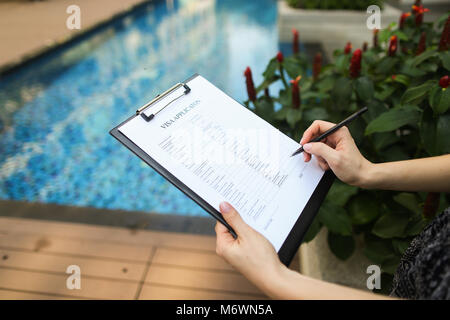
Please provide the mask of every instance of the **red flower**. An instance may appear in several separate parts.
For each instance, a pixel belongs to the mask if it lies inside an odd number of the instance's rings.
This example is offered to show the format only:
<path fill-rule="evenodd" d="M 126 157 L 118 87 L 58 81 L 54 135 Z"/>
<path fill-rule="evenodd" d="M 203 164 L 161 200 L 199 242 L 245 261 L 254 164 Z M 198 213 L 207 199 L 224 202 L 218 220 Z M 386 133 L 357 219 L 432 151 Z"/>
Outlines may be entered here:
<path fill-rule="evenodd" d="M 363 52 L 366 52 L 368 48 L 368 44 L 369 43 L 365 42 L 363 44 Z"/>
<path fill-rule="evenodd" d="M 276 56 L 276 60 L 277 59 L 279 63 L 282 63 L 284 59 L 283 54 L 280 52 L 278 52 Z"/>
<path fill-rule="evenodd" d="M 322 61 L 322 57 L 321 53 L 316 53 L 315 58 L 314 56 L 313 69 L 313 77 L 314 81 L 318 79 L 319 76 L 321 71 Z"/>
<path fill-rule="evenodd" d="M 440 87 L 443 87 L 441 88 L 446 89 L 450 84 L 450 79 L 448 75 L 441 77 L 440 81 L 439 82 Z"/>
<path fill-rule="evenodd" d="M 361 68 L 362 53 L 361 49 L 357 49 L 353 54 L 350 62 L 350 66 L 349 71 L 350 69 L 350 75 L 352 78 L 356 78 L 359 76 Z"/>
<path fill-rule="evenodd" d="M 426 33 L 424 32 L 422 32 L 421 35 L 416 52 L 416 56 L 417 56 L 424 52 L 426 48 Z"/>
<path fill-rule="evenodd" d="M 293 28 L 292 30 L 293 36 L 293 53 L 296 54 L 299 52 L 299 35 L 298 30 L 297 30 Z"/>
<path fill-rule="evenodd" d="M 344 49 L 344 53 L 347 54 L 351 53 L 352 50 L 352 46 L 351 42 L 347 42 L 347 43 Z"/>
<path fill-rule="evenodd" d="M 388 55 L 390 56 L 394 56 L 396 52 L 397 48 L 397 36 L 393 35 L 395 36 L 391 36 L 388 49 Z"/>
<path fill-rule="evenodd" d="M 411 13 L 409 12 L 407 13 L 403 13 L 400 18 L 399 25 L 399 29 L 403 29 L 405 21 L 410 15 L 411 17 Z"/>
<path fill-rule="evenodd" d="M 249 100 L 253 102 L 256 101 L 256 91 L 254 85 L 254 83 L 252 77 L 252 73 L 250 67 L 247 67 L 244 73 L 244 75 L 246 78 L 246 84 Z"/>
<path fill-rule="evenodd" d="M 429 192 L 427 196 L 424 204 L 423 211 L 423 216 L 428 219 L 433 218 L 437 212 L 439 206 L 440 194 L 435 192 Z"/>
<path fill-rule="evenodd" d="M 450 16 L 449 16 L 446 22 L 443 30 L 442 33 L 439 46 L 439 51 L 445 51 L 449 49 L 450 47 Z"/>
<path fill-rule="evenodd" d="M 422 24 L 423 20 L 424 13 L 429 11 L 430 10 L 426 8 L 425 9 L 423 5 L 413 5 L 412 8 L 415 15 L 415 22 L 416 26 L 420 26 Z"/>
<path fill-rule="evenodd" d="M 301 105 L 300 93 L 299 82 L 301 78 L 301 76 L 299 76 L 295 79 L 293 80 L 289 80 L 292 85 L 292 107 L 295 109 L 299 109 Z"/>
<path fill-rule="evenodd" d="M 373 47 L 376 48 L 378 47 L 378 35 L 379 29 L 374 29 L 373 34 Z"/>
<path fill-rule="evenodd" d="M 392 75 L 391 78 L 393 80 L 397 79 L 396 78 L 396 75 Z"/>

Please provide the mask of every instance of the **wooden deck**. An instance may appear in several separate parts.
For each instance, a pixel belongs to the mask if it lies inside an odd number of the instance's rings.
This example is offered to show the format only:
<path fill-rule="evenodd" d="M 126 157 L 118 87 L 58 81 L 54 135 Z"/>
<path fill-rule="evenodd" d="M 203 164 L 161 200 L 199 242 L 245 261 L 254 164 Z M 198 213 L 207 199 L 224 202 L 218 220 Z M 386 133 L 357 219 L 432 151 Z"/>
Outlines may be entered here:
<path fill-rule="evenodd" d="M 5 217 L 0 217 L 0 299 L 262 299 L 266 298 L 263 294 L 223 260 L 215 254 L 215 237 L 170 232 L 148 231 L 132 231 L 122 228 Z M 66 286 L 68 276 L 65 272 L 68 265 L 78 265 L 81 270 L 81 289 L 68 290 Z"/>

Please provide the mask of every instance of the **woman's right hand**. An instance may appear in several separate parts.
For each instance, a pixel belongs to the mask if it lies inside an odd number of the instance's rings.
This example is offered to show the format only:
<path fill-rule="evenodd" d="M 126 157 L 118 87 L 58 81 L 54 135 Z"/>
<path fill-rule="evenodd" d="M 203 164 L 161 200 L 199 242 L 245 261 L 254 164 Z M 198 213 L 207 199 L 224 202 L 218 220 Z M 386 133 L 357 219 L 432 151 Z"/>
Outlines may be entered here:
<path fill-rule="evenodd" d="M 359 151 L 347 127 L 344 126 L 329 136 L 321 142 L 308 143 L 309 141 L 323 133 L 335 125 L 334 123 L 319 120 L 315 120 L 312 124 L 304 133 L 300 143 L 306 152 L 302 152 L 306 162 L 310 161 L 312 154 L 316 156 L 320 165 L 324 170 L 331 169 L 339 179 L 348 184 L 363 187 L 368 174 L 368 170 L 374 165 L 363 157 Z"/>

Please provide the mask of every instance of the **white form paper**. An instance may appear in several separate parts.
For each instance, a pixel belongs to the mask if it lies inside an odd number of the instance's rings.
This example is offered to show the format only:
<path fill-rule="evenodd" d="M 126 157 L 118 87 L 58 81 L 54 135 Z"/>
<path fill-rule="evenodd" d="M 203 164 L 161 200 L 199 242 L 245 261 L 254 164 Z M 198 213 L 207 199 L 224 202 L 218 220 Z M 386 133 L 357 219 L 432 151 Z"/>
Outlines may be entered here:
<path fill-rule="evenodd" d="M 221 201 L 228 201 L 236 208 L 246 223 L 265 236 L 278 252 L 307 203 L 324 173 L 313 156 L 311 162 L 305 163 L 302 156 L 289 157 L 300 145 L 228 96 L 201 76 L 197 76 L 187 83 L 192 91 L 161 110 L 149 123 L 138 115 L 118 129 L 141 149 L 204 200 L 218 210 Z M 180 88 L 146 110 L 146 114 L 159 109 L 169 101 L 183 93 L 184 88 Z"/>

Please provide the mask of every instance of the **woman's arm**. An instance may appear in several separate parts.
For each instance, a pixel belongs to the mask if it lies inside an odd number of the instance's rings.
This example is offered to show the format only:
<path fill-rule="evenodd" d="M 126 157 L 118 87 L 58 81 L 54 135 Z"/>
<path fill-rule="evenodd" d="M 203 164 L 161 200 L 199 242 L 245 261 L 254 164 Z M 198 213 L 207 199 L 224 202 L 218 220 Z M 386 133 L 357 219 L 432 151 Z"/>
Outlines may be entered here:
<path fill-rule="evenodd" d="M 215 229 L 217 235 L 216 252 L 262 291 L 272 298 L 279 299 L 386 299 L 387 297 L 363 291 L 329 283 L 309 278 L 287 268 L 280 261 L 274 248 L 266 238 L 246 224 L 235 209 L 229 203 L 221 203 L 220 210 L 224 218 L 236 231 L 238 238 L 234 239 L 225 226 L 218 222 Z"/>
<path fill-rule="evenodd" d="M 324 121 L 315 121 L 312 125 L 306 130 L 300 142 L 305 148 L 304 157 L 308 162 L 313 154 L 318 157 L 319 163 L 323 169 L 331 169 L 344 182 L 364 188 L 409 191 L 450 192 L 450 155 L 411 160 L 375 164 L 370 162 L 362 156 L 357 147 L 347 128 L 343 127 L 328 137 L 324 142 L 307 143 L 313 138 L 331 128 L 335 124 Z"/>
<path fill-rule="evenodd" d="M 361 187 L 371 189 L 397 190 L 406 191 L 450 192 L 450 155 L 444 155 L 442 156 L 393 162 L 374 164 L 370 166 L 361 183 Z"/>

